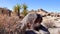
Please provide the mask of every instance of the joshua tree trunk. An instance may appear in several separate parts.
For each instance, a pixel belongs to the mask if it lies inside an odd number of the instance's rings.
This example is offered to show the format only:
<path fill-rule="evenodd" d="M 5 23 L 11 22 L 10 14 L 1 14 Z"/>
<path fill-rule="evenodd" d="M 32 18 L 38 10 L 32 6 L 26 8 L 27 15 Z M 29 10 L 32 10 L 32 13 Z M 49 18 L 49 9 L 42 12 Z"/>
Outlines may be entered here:
<path fill-rule="evenodd" d="M 20 11 L 18 9 L 18 15 L 20 18 Z"/>

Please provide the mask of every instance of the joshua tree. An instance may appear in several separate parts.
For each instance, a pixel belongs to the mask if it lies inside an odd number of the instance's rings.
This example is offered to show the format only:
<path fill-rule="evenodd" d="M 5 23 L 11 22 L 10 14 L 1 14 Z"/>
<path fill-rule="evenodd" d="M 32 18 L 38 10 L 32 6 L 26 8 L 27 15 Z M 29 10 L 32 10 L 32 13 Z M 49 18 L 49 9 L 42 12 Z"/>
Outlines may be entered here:
<path fill-rule="evenodd" d="M 13 9 L 15 13 L 16 11 L 17 13 L 17 7 L 15 5 Z"/>
<path fill-rule="evenodd" d="M 20 11 L 21 7 L 18 3 L 15 7 L 14 5 L 14 12 L 16 12 L 19 17 L 20 15 Z"/>
<path fill-rule="evenodd" d="M 20 11 L 21 7 L 18 3 L 17 6 L 18 16 L 20 16 Z"/>
<path fill-rule="evenodd" d="M 27 13 L 27 8 L 26 4 L 23 4 L 22 9 L 23 7 L 23 12 L 22 12 L 24 15 L 24 17 Z"/>

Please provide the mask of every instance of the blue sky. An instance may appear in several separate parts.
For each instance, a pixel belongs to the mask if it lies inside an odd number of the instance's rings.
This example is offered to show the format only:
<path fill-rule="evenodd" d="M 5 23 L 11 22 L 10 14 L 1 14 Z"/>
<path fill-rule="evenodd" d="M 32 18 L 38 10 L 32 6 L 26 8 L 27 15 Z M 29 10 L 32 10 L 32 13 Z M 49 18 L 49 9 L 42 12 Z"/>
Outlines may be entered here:
<path fill-rule="evenodd" d="M 18 3 L 21 5 L 25 3 L 28 7 L 28 11 L 29 10 L 33 9 L 36 10 L 41 8 L 47 11 L 53 12 L 51 11 L 56 12 L 60 12 L 60 0 L 0 0 L 0 7 L 6 7 L 11 10 L 12 10 L 14 6 Z"/>

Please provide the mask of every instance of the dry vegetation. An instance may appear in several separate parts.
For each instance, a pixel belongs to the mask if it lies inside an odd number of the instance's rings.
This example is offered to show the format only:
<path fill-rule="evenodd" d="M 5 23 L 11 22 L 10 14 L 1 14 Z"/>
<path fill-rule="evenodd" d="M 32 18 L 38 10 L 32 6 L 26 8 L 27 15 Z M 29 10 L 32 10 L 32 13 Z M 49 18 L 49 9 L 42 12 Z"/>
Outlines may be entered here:
<path fill-rule="evenodd" d="M 1 14 L 0 15 L 0 34 L 20 34 L 20 30 L 15 27 L 20 23 L 20 21 L 23 19 L 21 18 L 20 18 L 14 14 L 11 14 L 11 16 L 8 16 L 4 14 L 5 15 Z M 40 12 L 36 12 L 40 14 L 41 12 L 43 16 L 44 16 L 43 19 L 42 25 L 44 25 L 47 29 L 48 27 L 48 29 L 50 33 L 51 34 L 60 34 L 60 17 L 58 15 L 60 14 L 49 13 L 49 15 L 47 11 L 45 14 L 44 10 L 42 13 L 40 10 Z M 32 14 L 32 11 L 31 12 Z M 44 33 L 44 32 L 43 31 L 43 33 Z"/>
<path fill-rule="evenodd" d="M 19 16 L 12 16 L 10 17 L 6 15 L 1 15 L 0 13 L 0 34 L 6 34 L 6 32 L 12 32 L 15 31 L 16 27 L 16 26 L 19 22 L 20 21 L 22 20 L 17 17 Z M 8 33 L 8 34 L 9 34 L 10 33 Z"/>

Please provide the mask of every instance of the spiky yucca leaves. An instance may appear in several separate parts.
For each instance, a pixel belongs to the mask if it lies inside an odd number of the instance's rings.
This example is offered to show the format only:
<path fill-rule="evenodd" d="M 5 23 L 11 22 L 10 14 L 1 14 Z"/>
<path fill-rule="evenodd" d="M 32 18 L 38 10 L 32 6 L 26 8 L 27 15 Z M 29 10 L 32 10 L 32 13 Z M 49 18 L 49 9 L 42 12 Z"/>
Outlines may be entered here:
<path fill-rule="evenodd" d="M 21 13 L 25 15 L 23 16 L 26 16 L 28 12 L 27 13 L 27 8 L 26 4 L 23 4 L 22 9 L 23 7 L 23 12 Z"/>
<path fill-rule="evenodd" d="M 17 13 L 17 14 L 20 18 L 20 11 L 21 7 L 20 4 L 16 4 L 18 5 L 14 6 L 14 12 Z"/>

